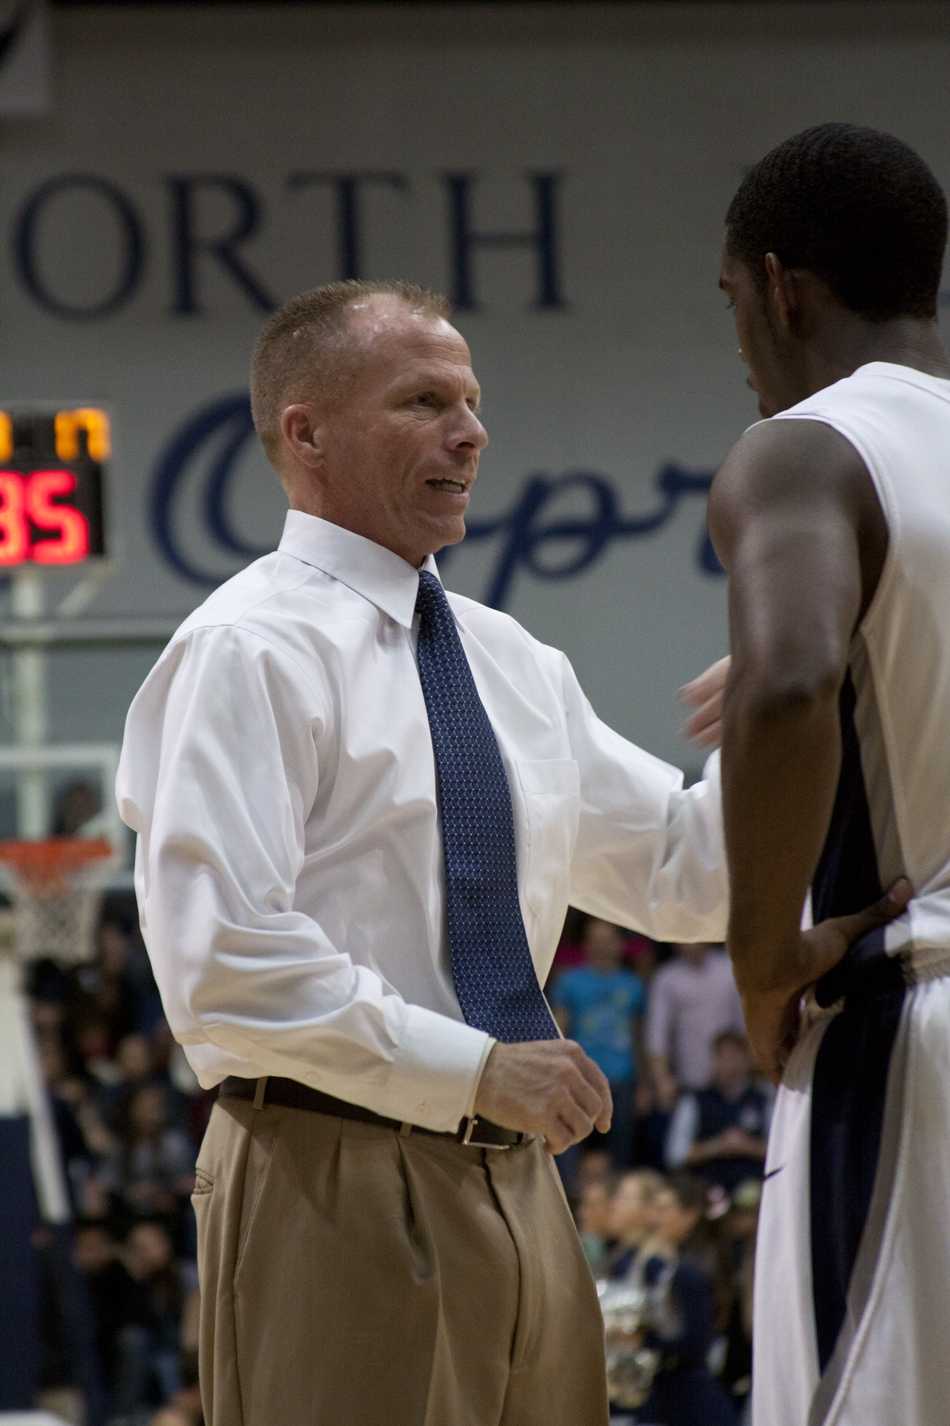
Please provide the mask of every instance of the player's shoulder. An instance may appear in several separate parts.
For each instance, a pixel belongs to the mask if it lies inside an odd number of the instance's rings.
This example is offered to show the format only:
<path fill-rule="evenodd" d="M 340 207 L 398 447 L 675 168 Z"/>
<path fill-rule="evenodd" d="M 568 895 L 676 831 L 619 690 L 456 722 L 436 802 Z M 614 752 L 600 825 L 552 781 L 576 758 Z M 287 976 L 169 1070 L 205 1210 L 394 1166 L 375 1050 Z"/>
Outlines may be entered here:
<path fill-rule="evenodd" d="M 863 461 L 851 441 L 829 418 L 826 408 L 813 402 L 804 403 L 750 426 L 732 446 L 714 479 L 713 492 L 728 484 L 747 490 L 790 490 L 815 492 L 832 488 L 835 476 L 847 479 L 865 471 Z"/>
<path fill-rule="evenodd" d="M 821 530 L 828 517 L 858 523 L 863 519 L 870 488 L 866 464 L 849 436 L 816 407 L 803 404 L 747 428 L 728 453 L 712 482 L 709 505 L 710 530 L 718 551 L 728 547 L 730 532 L 764 517 L 775 521 L 789 517 Z"/>
<path fill-rule="evenodd" d="M 854 424 L 871 411 L 877 420 L 884 419 L 903 389 L 893 374 L 899 369 L 880 363 L 869 363 L 749 426 L 731 448 L 714 482 L 714 490 L 728 481 L 758 486 L 793 481 L 799 489 L 806 485 L 817 493 L 833 488 L 835 475 L 847 482 L 865 474 L 864 460 L 854 441 Z"/>

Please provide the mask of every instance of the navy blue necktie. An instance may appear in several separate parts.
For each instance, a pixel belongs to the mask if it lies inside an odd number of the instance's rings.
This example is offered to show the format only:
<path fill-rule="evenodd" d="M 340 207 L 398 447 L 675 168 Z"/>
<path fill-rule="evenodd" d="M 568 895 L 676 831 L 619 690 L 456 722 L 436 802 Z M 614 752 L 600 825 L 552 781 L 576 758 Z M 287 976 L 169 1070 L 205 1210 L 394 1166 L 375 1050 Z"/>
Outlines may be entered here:
<path fill-rule="evenodd" d="M 554 1038 L 557 1033 L 534 970 L 519 906 L 511 794 L 495 735 L 480 699 L 444 590 L 435 575 L 422 571 L 416 609 L 420 616 L 417 659 L 435 757 L 446 880 L 449 947 L 455 988 L 465 1020 L 505 1043 Z"/>

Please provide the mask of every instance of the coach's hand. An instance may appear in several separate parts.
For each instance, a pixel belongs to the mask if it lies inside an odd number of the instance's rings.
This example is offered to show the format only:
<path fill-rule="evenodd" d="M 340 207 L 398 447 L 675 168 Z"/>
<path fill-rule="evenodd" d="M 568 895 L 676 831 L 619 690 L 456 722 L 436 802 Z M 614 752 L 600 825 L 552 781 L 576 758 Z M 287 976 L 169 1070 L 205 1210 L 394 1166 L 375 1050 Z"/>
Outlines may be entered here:
<path fill-rule="evenodd" d="M 611 1090 L 605 1075 L 576 1042 L 554 1039 L 512 1044 L 498 1043 L 492 1048 L 481 1077 L 475 1101 L 475 1113 L 509 1129 L 542 1135 L 555 1155 L 586 1137 L 594 1127 L 605 1133 L 610 1127 L 612 1112 Z"/>
<path fill-rule="evenodd" d="M 697 677 L 683 686 L 679 691 L 679 697 L 692 711 L 683 729 L 684 734 L 699 747 L 709 749 L 719 747 L 722 739 L 721 726 L 722 707 L 731 664 L 730 656 L 726 656 L 713 664 Z"/>

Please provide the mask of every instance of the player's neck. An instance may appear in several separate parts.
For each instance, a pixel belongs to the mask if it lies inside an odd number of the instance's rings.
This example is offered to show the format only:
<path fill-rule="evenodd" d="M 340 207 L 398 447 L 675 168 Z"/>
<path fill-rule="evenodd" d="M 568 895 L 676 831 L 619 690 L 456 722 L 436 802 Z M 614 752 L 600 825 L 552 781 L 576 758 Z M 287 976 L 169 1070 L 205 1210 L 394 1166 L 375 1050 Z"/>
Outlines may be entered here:
<path fill-rule="evenodd" d="M 809 363 L 814 390 L 820 390 L 871 362 L 885 362 L 908 367 L 941 378 L 950 378 L 950 360 L 941 340 L 936 321 L 907 317 L 872 323 L 855 315 L 845 322 L 839 319 L 817 338 L 813 346 Z"/>

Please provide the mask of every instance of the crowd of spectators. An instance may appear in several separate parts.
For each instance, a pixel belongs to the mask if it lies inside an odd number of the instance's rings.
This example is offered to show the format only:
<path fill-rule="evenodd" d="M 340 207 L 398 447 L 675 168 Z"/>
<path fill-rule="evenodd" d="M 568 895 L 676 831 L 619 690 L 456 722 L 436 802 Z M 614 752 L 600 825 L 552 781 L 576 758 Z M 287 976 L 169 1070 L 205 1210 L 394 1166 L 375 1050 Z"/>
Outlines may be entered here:
<path fill-rule="evenodd" d="M 66 971 L 45 960 L 30 967 L 28 986 L 38 1059 L 45 1080 L 73 1215 L 71 1256 L 77 1295 L 73 1301 L 92 1328 L 85 1334 L 65 1319 L 52 1273 L 42 1316 L 44 1400 L 66 1417 L 101 1426 L 202 1426 L 197 1376 L 197 1283 L 194 1218 L 190 1204 L 196 1155 L 214 1097 L 201 1090 L 168 1030 L 142 943 L 130 919 L 109 913 L 99 927 L 95 960 Z M 82 1382 L 83 1411 L 71 1397 L 69 1386 Z M 47 1245 L 41 1233 L 36 1243 L 41 1255 Z"/>
<path fill-rule="evenodd" d="M 593 1272 L 605 1282 L 638 1282 L 661 1307 L 649 1332 L 660 1362 L 648 1415 L 626 1417 L 666 1426 L 710 1426 L 739 1420 L 750 1374 L 751 1257 L 770 1103 L 768 1090 L 754 1080 L 729 962 L 720 946 L 660 946 L 602 921 L 570 912 L 547 991 L 559 1023 L 600 1064 L 612 1086 L 616 1108 L 610 1135 L 592 1137 L 558 1160 Z M 28 987 L 39 1060 L 44 1074 L 74 1216 L 72 1263 L 89 1331 L 82 1371 L 75 1361 L 76 1341 L 51 1300 L 44 1315 L 44 1380 L 50 1394 L 80 1380 L 86 1383 L 86 1426 L 202 1426 L 197 1376 L 197 1291 L 194 1219 L 190 1204 L 195 1158 L 214 1098 L 200 1088 L 165 1023 L 145 952 L 130 915 L 110 910 L 101 923 L 94 961 L 65 971 L 46 961 L 31 967 Z"/>
<path fill-rule="evenodd" d="M 702 944 L 659 946 L 599 920 L 571 912 L 547 991 L 560 1026 L 597 1062 L 611 1083 L 616 1109 L 610 1135 L 595 1135 L 557 1160 L 592 1270 L 599 1283 L 633 1288 L 645 1303 L 638 1343 L 654 1355 L 653 1388 L 635 1411 L 620 1400 L 615 1409 L 616 1420 L 662 1426 L 734 1426 L 746 1419 L 751 1381 L 751 1314 L 755 1233 L 771 1106 L 771 1087 L 755 1078 L 730 963 L 722 947 Z"/>
<path fill-rule="evenodd" d="M 751 1320 L 755 1238 L 760 1188 L 757 1179 L 744 1180 L 731 1196 L 693 1175 L 676 1172 L 666 1176 L 651 1168 L 634 1168 L 608 1177 L 590 1176 L 582 1187 L 577 1209 L 578 1226 L 591 1269 L 603 1288 L 627 1290 L 622 1296 L 628 1312 L 632 1289 L 637 1307 L 637 1334 L 622 1341 L 620 1359 L 646 1347 L 650 1360 L 641 1399 L 634 1410 L 621 1389 L 630 1380 L 623 1370 L 609 1373 L 616 1421 L 654 1426 L 736 1426 L 747 1419 L 751 1381 Z"/>

